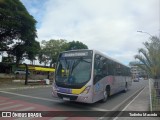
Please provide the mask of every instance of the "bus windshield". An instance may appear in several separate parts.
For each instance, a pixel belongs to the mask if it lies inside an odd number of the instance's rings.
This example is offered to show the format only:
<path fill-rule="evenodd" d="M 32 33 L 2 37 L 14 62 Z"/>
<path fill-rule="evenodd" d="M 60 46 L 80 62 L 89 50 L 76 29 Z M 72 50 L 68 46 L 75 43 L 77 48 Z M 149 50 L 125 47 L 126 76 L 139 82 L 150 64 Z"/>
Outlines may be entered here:
<path fill-rule="evenodd" d="M 91 74 L 91 64 L 92 66 L 91 62 L 92 60 L 91 58 L 79 57 L 72 57 L 68 58 L 65 57 L 61 58 L 60 58 L 58 62 L 57 70 L 56 75 L 56 84 L 62 87 L 73 88 L 79 88 L 83 86 L 90 80 Z"/>

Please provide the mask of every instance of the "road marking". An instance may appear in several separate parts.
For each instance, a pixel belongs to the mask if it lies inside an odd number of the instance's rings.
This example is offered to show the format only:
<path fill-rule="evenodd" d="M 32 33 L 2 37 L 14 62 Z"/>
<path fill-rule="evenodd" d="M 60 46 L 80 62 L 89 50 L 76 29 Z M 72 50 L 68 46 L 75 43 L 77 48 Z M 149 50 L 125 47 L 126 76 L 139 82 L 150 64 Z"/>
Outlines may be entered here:
<path fill-rule="evenodd" d="M 13 103 L 14 102 L 8 102 L 6 103 L 0 103 L 0 107 L 2 105 L 5 105 Z"/>
<path fill-rule="evenodd" d="M 27 111 L 35 109 L 35 107 L 27 107 L 29 108 L 25 108 L 16 110 L 17 111 Z"/>
<path fill-rule="evenodd" d="M 98 111 L 108 111 L 110 110 L 99 108 L 91 108 L 91 110 Z"/>
<path fill-rule="evenodd" d="M 47 101 L 60 102 L 59 100 L 50 99 L 46 98 L 36 97 L 27 95 L 23 95 L 21 94 L 15 93 L 4 91 L 0 91 L 2 93 L 10 94 L 18 96 L 31 98 L 43 100 Z"/>
<path fill-rule="evenodd" d="M 137 91 L 132 94 L 132 96 L 131 96 L 127 99 L 124 101 L 123 101 L 112 109 L 111 111 L 116 111 L 118 107 L 125 103 L 125 102 L 133 96 L 138 92 L 141 91 L 139 90 L 143 91 L 144 90 L 145 86 L 143 89 L 143 90 L 142 89 L 138 89 Z M 105 118 L 106 114 L 104 115 L 103 116 L 98 118 L 98 120 L 101 120 Z M 137 94 L 139 95 L 141 92 L 139 93 Z M 116 119 L 115 118 L 115 120 L 116 120 Z"/>
<path fill-rule="evenodd" d="M 4 100 L 0 100 L 0 103 L 6 101 Z"/>
<path fill-rule="evenodd" d="M 34 119 L 34 117 L 30 117 L 26 118 L 22 117 L 23 118 L 14 119 L 17 120 L 27 120 Z"/>
<path fill-rule="evenodd" d="M 7 110 L 12 108 L 16 108 L 24 105 L 20 104 L 16 104 L 18 105 L 15 105 L 7 107 L 0 108 L 0 110 Z"/>
<path fill-rule="evenodd" d="M 18 96 L 31 98 L 36 99 L 37 99 L 48 101 L 59 102 L 61 102 L 59 99 L 57 100 L 45 98 L 37 97 L 27 95 L 23 95 L 21 94 L 15 93 L 4 91 L 0 91 L 2 93 L 10 94 Z M 101 111 L 109 111 L 107 109 L 95 108 L 94 107 L 92 108 L 89 107 L 90 110 Z M 78 106 L 78 105 L 77 104 L 77 106 Z M 87 108 L 87 107 L 86 106 L 86 108 Z"/>
<path fill-rule="evenodd" d="M 56 117 L 49 119 L 50 120 L 67 120 L 69 118 L 67 117 Z"/>
<path fill-rule="evenodd" d="M 130 100 L 132 101 L 128 103 L 122 110 L 123 111 L 125 111 L 130 104 L 141 94 L 146 87 L 144 87 L 143 90 L 142 89 L 140 93 L 137 94 L 139 95 L 135 95 L 137 96 L 132 100 Z M 117 117 L 116 117 L 112 120 L 117 120 L 119 118 Z M 119 112 L 119 114 L 120 114 L 120 113 Z"/>
<path fill-rule="evenodd" d="M 128 101 L 126 100 L 124 101 L 123 101 L 112 109 L 112 111 L 114 111 L 121 105 L 126 101 Z M 141 89 L 143 88 L 139 89 L 135 92 L 133 93 L 131 97 L 137 93 L 138 91 L 143 90 Z M 146 87 L 142 86 L 145 87 L 143 89 Z"/>
<path fill-rule="evenodd" d="M 128 105 L 127 104 L 125 108 L 123 108 L 123 110 L 121 111 L 123 111 L 135 100 L 143 91 L 146 87 L 139 93 L 138 94 Z"/>
<path fill-rule="evenodd" d="M 26 86 L 22 87 L 10 88 L 1 88 L 0 90 L 11 90 L 24 89 L 28 89 L 41 88 L 45 88 L 52 87 L 52 85 L 47 85 L 45 86 Z"/>

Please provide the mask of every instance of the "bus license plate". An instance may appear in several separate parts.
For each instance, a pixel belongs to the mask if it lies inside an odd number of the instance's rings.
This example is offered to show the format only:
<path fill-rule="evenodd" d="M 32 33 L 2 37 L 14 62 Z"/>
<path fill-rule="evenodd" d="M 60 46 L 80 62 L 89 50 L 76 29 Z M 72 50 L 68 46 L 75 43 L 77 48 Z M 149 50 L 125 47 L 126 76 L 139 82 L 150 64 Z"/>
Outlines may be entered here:
<path fill-rule="evenodd" d="M 63 100 L 70 101 L 70 99 L 65 97 L 63 97 Z"/>

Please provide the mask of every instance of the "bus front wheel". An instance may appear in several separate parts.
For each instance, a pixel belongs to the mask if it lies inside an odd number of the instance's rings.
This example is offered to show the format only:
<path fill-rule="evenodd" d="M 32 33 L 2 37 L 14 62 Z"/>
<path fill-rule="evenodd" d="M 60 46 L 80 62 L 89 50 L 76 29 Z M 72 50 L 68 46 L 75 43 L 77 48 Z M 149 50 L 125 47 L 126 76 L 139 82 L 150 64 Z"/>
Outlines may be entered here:
<path fill-rule="evenodd" d="M 106 102 L 109 96 L 110 92 L 109 86 L 108 88 L 107 86 L 103 93 L 104 97 L 102 100 L 102 102 Z"/>

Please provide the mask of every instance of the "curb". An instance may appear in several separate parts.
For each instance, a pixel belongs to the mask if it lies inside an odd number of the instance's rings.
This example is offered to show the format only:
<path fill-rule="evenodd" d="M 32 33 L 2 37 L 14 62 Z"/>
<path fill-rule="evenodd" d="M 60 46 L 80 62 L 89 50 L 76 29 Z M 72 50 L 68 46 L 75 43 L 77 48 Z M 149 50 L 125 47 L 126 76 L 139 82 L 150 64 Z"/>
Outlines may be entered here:
<path fill-rule="evenodd" d="M 145 87 L 144 87 L 140 89 L 135 92 L 134 94 L 124 101 L 117 107 L 112 109 L 114 111 L 119 111 L 117 110 L 121 111 L 124 107 L 127 103 L 128 105 L 128 101 L 129 103 L 133 98 L 134 100 L 134 97 L 138 95 L 142 90 L 144 90 Z"/>
<path fill-rule="evenodd" d="M 119 111 L 123 110 L 124 106 L 127 104 L 129 104 L 127 103 L 134 99 L 134 97 L 138 95 L 140 92 L 144 90 L 145 86 L 144 87 L 138 90 L 131 96 L 127 99 L 118 105 L 118 107 L 116 107 L 111 110 L 113 112 L 105 114 L 103 114 L 105 115 L 101 117 L 97 120 L 102 120 L 106 117 L 108 118 L 106 119 L 108 120 L 112 120 L 116 117 L 117 117 L 122 113 L 120 112 L 116 112 Z M 108 117 L 106 116 L 114 116 L 115 114 L 115 117 Z M 117 115 L 117 113 L 118 113 L 118 114 Z M 113 115 L 110 115 L 111 114 Z"/>
<path fill-rule="evenodd" d="M 30 86 L 18 87 L 8 88 L 4 88 L 0 89 L 1 90 L 10 90 L 23 89 L 28 89 L 32 88 L 30 89 L 37 88 L 45 88 L 53 86 L 51 85 L 42 85 L 38 86 Z"/>

